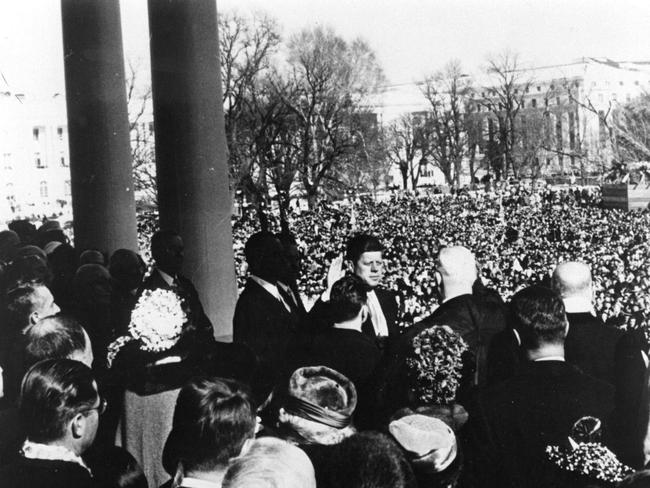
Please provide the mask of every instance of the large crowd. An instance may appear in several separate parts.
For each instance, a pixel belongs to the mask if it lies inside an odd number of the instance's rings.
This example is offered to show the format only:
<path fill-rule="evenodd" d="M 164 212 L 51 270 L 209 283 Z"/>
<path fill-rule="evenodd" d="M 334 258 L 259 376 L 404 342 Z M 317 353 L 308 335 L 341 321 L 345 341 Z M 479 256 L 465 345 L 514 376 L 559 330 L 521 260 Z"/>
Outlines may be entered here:
<path fill-rule="evenodd" d="M 157 229 L 153 212 L 139 219 L 140 255 L 134 250 L 75 249 L 59 222 L 13 222 L 0 235 L 0 486 L 140 488 L 343 487 L 357 488 L 492 487 L 650 487 L 648 390 L 650 279 L 648 272 L 650 213 L 604 209 L 597 188 L 534 188 L 517 184 L 484 191 L 387 195 L 380 199 L 365 196 L 342 202 L 322 202 L 313 210 L 291 209 L 285 226 L 268 210 L 269 229 L 261 229 L 255 212 L 247 210 L 233 220 L 233 244 L 239 295 L 233 319 L 233 343 L 218 342 L 200 299 L 205 296 L 183 272 L 183 238 L 172 229 Z"/>
<path fill-rule="evenodd" d="M 575 260 L 587 262 L 593 270 L 596 308 L 603 320 L 619 327 L 643 327 L 650 309 L 650 278 L 647 258 L 650 250 L 650 213 L 604 209 L 597 188 L 546 188 L 534 190 L 529 186 L 510 186 L 498 191 L 454 194 L 395 195 L 381 202 L 368 197 L 340 205 L 323 203 L 314 211 L 295 212 L 289 222 L 304 257 L 298 287 L 308 302 L 322 291 L 330 262 L 344 251 L 346 239 L 353 232 L 370 232 L 380 237 L 386 248 L 384 255 L 386 272 L 385 283 L 399 293 L 402 300 L 405 326 L 425 316 L 439 305 L 433 273 L 437 251 L 446 245 L 462 245 L 475 252 L 484 282 L 507 299 L 523 286 L 535 282 L 548 282 L 552 270 L 559 261 Z M 243 250 L 245 239 L 259 228 L 256 213 L 252 211 L 233 221 L 235 256 L 239 287 L 243 288 L 246 272 Z M 280 223 L 270 214 L 269 219 L 273 228 L 279 230 Z"/>

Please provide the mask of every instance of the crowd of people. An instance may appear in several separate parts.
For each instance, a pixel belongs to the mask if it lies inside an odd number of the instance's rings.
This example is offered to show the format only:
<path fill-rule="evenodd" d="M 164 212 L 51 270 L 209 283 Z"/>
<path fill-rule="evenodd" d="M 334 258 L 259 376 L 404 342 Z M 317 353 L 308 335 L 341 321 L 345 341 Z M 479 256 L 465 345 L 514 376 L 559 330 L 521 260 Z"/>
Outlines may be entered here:
<path fill-rule="evenodd" d="M 498 191 L 474 193 L 465 191 L 455 195 L 396 195 L 386 201 L 378 202 L 368 197 L 339 207 L 324 202 L 317 210 L 295 214 L 290 223 L 304 257 L 299 289 L 308 301 L 320 293 L 331 261 L 344 250 L 346 239 L 353 232 L 370 232 L 381 237 L 385 247 L 386 284 L 402 296 L 405 326 L 428 314 L 439 304 L 432 272 L 437 249 L 448 244 L 463 245 L 475 252 L 484 282 L 508 300 L 523 284 L 547 280 L 556 263 L 567 259 L 588 262 L 593 270 L 597 309 L 603 320 L 618 327 L 640 327 L 645 323 L 650 303 L 650 281 L 646 258 L 650 244 L 650 213 L 603 209 L 598 188 L 533 189 L 525 186 L 508 186 Z M 247 236 L 259 228 L 256 213 L 250 212 L 233 222 L 237 270 L 242 288 L 246 268 L 242 248 Z M 276 230 L 281 226 L 270 214 L 269 219 Z"/>
<path fill-rule="evenodd" d="M 646 313 L 650 291 L 647 262 L 650 213 L 603 210 L 596 190 L 508 187 L 492 192 L 461 192 L 444 195 L 397 195 L 381 203 L 367 198 L 339 205 L 324 203 L 313 211 L 291 214 L 287 229 L 261 230 L 249 213 L 233 220 L 235 261 L 240 291 L 233 318 L 233 343 L 218 342 L 200 299 L 203 294 L 183 272 L 183 238 L 173 230 L 157 230 L 148 218 L 140 222 L 142 255 L 123 248 L 107 256 L 102 250 L 74 248 L 56 220 L 37 227 L 17 221 L 0 233 L 0 365 L 2 376 L 0 404 L 0 481 L 1 486 L 84 487 L 440 487 L 650 487 L 649 454 L 648 347 Z"/>

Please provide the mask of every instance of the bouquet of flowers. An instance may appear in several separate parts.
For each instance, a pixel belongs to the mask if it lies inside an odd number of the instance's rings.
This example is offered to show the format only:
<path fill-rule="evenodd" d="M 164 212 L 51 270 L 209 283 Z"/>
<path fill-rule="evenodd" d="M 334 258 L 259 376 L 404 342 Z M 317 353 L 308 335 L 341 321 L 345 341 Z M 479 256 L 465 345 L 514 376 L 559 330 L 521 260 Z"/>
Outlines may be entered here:
<path fill-rule="evenodd" d="M 141 350 L 149 352 L 159 352 L 168 350 L 176 344 L 181 335 L 187 316 L 183 308 L 182 299 L 173 291 L 159 288 L 152 290 L 145 290 L 138 300 L 132 312 L 128 336 L 121 336 L 109 345 L 107 360 L 109 368 L 123 345 L 135 340 L 139 341 Z"/>
<path fill-rule="evenodd" d="M 621 481 L 635 470 L 621 463 L 614 454 L 608 448 L 597 442 L 572 442 L 570 448 L 564 448 L 557 446 L 547 446 L 546 453 L 549 460 L 562 469 L 578 474 L 613 484 Z"/>
<path fill-rule="evenodd" d="M 413 339 L 411 351 L 406 361 L 411 390 L 418 402 L 422 404 L 451 404 L 455 399 L 463 365 L 462 356 L 468 349 L 466 342 L 448 326 L 437 326 L 423 330 Z"/>

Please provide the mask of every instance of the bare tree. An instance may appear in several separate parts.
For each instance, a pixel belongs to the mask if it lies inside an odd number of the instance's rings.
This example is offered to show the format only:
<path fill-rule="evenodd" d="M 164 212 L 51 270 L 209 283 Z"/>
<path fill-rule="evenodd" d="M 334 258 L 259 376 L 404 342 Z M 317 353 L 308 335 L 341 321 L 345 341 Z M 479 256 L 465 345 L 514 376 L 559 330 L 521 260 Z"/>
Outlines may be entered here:
<path fill-rule="evenodd" d="M 147 114 L 151 114 L 151 98 L 152 94 L 151 85 L 141 86 L 141 79 L 138 75 L 138 66 L 130 60 L 127 63 L 126 90 L 129 119 L 132 164 L 135 189 L 141 203 L 150 204 L 155 204 L 157 200 L 156 183 L 155 148 L 153 129 L 153 119 L 147 117 Z"/>
<path fill-rule="evenodd" d="M 517 125 L 519 112 L 525 105 L 525 97 L 530 88 L 532 81 L 521 67 L 518 55 L 510 52 L 505 52 L 498 56 L 488 59 L 487 74 L 491 79 L 490 85 L 483 88 L 483 95 L 480 102 L 492 115 L 497 122 L 496 139 L 502 160 L 502 166 L 496 168 L 497 178 L 506 177 L 511 172 L 517 178 L 519 173 L 519 165 L 514 156 L 514 150 L 517 143 L 518 131 Z"/>
<path fill-rule="evenodd" d="M 331 176 L 335 166 L 344 162 L 348 154 L 354 151 L 355 141 L 353 126 L 354 118 L 370 94 L 376 92 L 384 76 L 372 50 L 365 41 L 357 39 L 349 43 L 329 29 L 317 27 L 305 30 L 292 37 L 289 43 L 289 77 L 296 90 L 291 92 L 293 96 L 285 98 L 285 102 L 296 116 L 300 141 L 300 151 L 298 155 L 299 173 L 310 206 L 315 205 L 321 187 Z"/>
<path fill-rule="evenodd" d="M 426 154 L 443 173 L 448 184 L 452 186 L 458 187 L 462 170 L 463 159 L 468 155 L 468 131 L 466 114 L 469 97 L 472 91 L 472 84 L 470 78 L 464 74 L 459 61 L 451 61 L 440 71 L 431 76 L 426 78 L 422 91 L 430 105 L 425 123 L 427 127 L 426 134 L 429 139 L 426 145 Z"/>
<path fill-rule="evenodd" d="M 404 189 L 408 188 L 409 180 L 414 190 L 417 186 L 420 174 L 421 165 L 420 163 L 423 157 L 425 118 L 423 114 L 412 114 L 404 114 L 386 128 L 386 151 L 387 157 L 394 165 L 398 167 L 402 178 L 402 184 Z"/>

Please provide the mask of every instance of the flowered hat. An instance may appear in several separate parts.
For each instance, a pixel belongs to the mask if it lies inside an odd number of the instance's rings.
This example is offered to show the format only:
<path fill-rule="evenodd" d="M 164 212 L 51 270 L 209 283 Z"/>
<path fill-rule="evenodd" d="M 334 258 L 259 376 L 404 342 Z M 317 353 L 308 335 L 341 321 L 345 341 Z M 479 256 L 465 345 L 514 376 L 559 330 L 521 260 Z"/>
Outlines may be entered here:
<path fill-rule="evenodd" d="M 547 446 L 546 453 L 548 459 L 561 469 L 575 474 L 603 482 L 614 484 L 618 483 L 635 470 L 621 463 L 613 452 L 599 442 L 601 434 L 601 421 L 594 417 L 584 417 L 575 422 L 568 440 L 568 446 Z"/>

